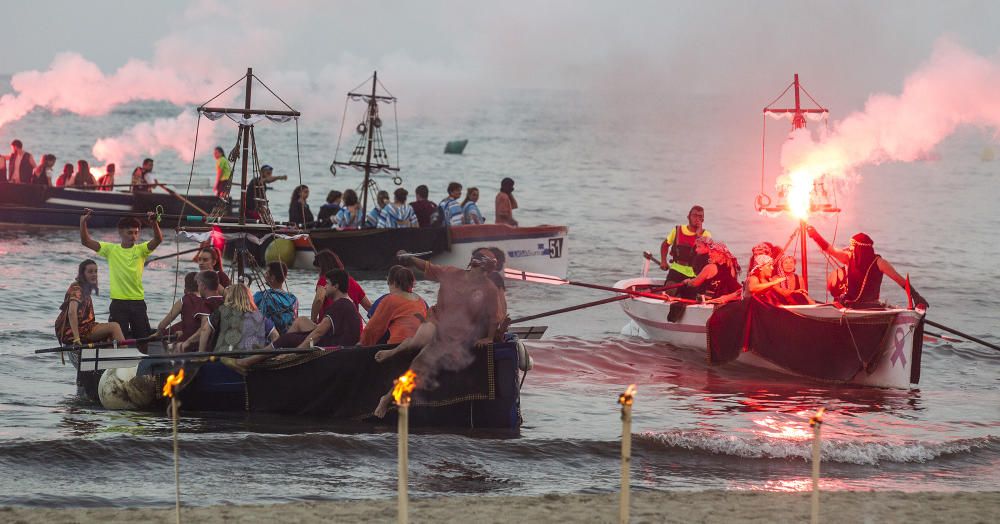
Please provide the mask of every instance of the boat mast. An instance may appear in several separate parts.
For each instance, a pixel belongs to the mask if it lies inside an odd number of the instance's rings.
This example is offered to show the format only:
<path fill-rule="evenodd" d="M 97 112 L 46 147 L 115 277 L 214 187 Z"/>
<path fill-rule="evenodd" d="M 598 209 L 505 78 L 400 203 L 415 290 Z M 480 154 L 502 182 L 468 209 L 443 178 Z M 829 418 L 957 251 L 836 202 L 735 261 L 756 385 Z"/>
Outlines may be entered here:
<path fill-rule="evenodd" d="M 250 126 L 240 123 L 240 129 L 242 136 L 241 189 L 240 208 L 240 225 L 245 225 L 245 214 L 246 210 L 245 201 L 247 197 L 246 186 L 247 188 L 247 175 L 249 151 L 249 134 Z M 252 116 L 249 112 L 251 107 L 252 74 L 252 68 L 248 68 L 246 74 L 245 103 L 243 115 L 244 119 L 248 119 Z M 242 277 L 242 259 L 240 262 L 240 274 Z"/>
<path fill-rule="evenodd" d="M 373 73 L 371 97 L 368 104 L 367 133 L 367 147 L 365 167 L 365 173 L 362 191 L 363 191 L 363 203 L 361 219 L 361 228 L 365 227 L 367 223 L 367 207 L 370 179 L 371 161 L 374 137 L 374 124 L 377 112 L 376 85 L 377 87 L 377 70 Z"/>
<path fill-rule="evenodd" d="M 804 218 L 800 222 L 800 229 L 799 234 L 801 245 L 801 255 L 802 279 L 804 284 L 805 292 L 809 293 L 808 261 L 807 248 L 808 244 L 806 239 L 807 235 L 807 224 Z M 799 76 L 796 72 L 794 75 L 794 97 L 795 103 L 794 112 L 792 120 L 792 129 L 795 130 L 801 129 L 806 127 L 806 120 L 801 108 L 800 99 L 800 87 Z"/>

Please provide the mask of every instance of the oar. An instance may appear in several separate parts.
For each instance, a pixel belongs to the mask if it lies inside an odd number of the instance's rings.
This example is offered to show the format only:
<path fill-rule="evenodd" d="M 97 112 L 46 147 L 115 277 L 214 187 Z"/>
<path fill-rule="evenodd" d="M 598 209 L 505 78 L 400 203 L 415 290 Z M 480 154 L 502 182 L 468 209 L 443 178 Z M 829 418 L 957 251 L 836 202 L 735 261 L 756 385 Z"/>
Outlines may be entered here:
<path fill-rule="evenodd" d="M 210 216 L 210 214 L 189 199 L 175 191 L 163 183 L 156 181 L 156 185 L 160 187 L 170 194 L 170 195 L 193 208 L 203 215 L 206 216 Z"/>
<path fill-rule="evenodd" d="M 969 340 L 995 350 L 1000 351 L 1000 346 L 988 342 L 981 339 L 933 321 L 925 318 L 925 323 Z"/>
<path fill-rule="evenodd" d="M 643 257 L 657 264 L 658 267 L 662 267 L 662 263 L 660 258 L 647 251 L 643 251 Z"/>
<path fill-rule="evenodd" d="M 54 353 L 70 351 L 75 351 L 83 349 L 91 349 L 115 347 L 116 343 L 113 341 L 108 342 L 90 343 L 80 345 L 64 346 L 36 350 L 33 352 L 37 354 L 48 353 Z M 143 343 L 164 340 L 170 340 L 176 336 L 168 333 L 168 335 L 156 335 L 143 338 L 131 339 L 127 339 L 117 343 L 117 347 L 125 347 Z"/>
<path fill-rule="evenodd" d="M 142 357 L 100 357 L 96 359 L 83 359 L 87 362 L 97 361 L 104 362 L 127 360 L 133 361 L 148 360 L 183 361 L 190 360 L 207 359 L 213 361 L 219 358 L 232 357 L 244 357 L 262 355 L 272 356 L 286 354 L 296 354 L 311 353 L 319 351 L 361 349 L 393 349 L 400 344 L 382 344 L 370 346 L 317 346 L 306 348 L 283 348 L 237 351 L 199 352 L 153 355 L 149 355 Z"/>
<path fill-rule="evenodd" d="M 629 294 L 622 295 L 576 305 L 518 318 L 511 320 L 511 324 L 519 323 L 533 320 L 549 316 L 575 311 L 608 303 L 624 300 L 633 297 Z M 674 284 L 672 285 L 659 288 L 652 291 L 663 291 L 678 288 L 684 284 Z"/>
<path fill-rule="evenodd" d="M 627 289 L 568 280 L 553 276 L 522 271 L 510 268 L 504 268 L 504 277 L 509 279 L 540 283 L 545 283 L 555 285 L 570 285 L 636 296 L 666 301 L 686 301 L 676 297 L 660 295 Z"/>
<path fill-rule="evenodd" d="M 199 246 L 199 247 L 194 248 L 170 254 L 146 259 L 143 265 L 147 265 L 152 262 L 165 259 L 170 258 L 176 257 L 181 255 L 193 253 L 199 251 L 204 248 Z"/>

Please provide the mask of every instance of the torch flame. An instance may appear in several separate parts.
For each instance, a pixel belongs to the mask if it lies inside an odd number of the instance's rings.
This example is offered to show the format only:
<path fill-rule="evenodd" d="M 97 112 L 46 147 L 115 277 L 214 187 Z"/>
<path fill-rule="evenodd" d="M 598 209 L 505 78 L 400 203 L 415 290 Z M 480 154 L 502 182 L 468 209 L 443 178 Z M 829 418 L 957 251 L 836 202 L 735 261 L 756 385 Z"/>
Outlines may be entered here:
<path fill-rule="evenodd" d="M 823 417 L 825 412 L 825 408 L 821 407 L 810 419 L 810 426 L 815 426 L 823 423 Z"/>
<path fill-rule="evenodd" d="M 177 374 L 171 374 L 168 376 L 163 388 L 163 395 L 166 397 L 173 397 L 174 391 L 174 387 L 179 385 L 183 381 L 184 377 L 184 371 L 182 367 Z"/>
<path fill-rule="evenodd" d="M 626 391 L 621 394 L 618 399 L 618 403 L 624 406 L 628 405 L 632 405 L 636 391 L 636 384 L 631 384 L 627 387 Z"/>
<path fill-rule="evenodd" d="M 410 395 L 415 388 L 417 379 L 416 374 L 410 369 L 409 369 L 395 381 L 392 395 L 397 405 L 408 404 L 410 401 Z"/>

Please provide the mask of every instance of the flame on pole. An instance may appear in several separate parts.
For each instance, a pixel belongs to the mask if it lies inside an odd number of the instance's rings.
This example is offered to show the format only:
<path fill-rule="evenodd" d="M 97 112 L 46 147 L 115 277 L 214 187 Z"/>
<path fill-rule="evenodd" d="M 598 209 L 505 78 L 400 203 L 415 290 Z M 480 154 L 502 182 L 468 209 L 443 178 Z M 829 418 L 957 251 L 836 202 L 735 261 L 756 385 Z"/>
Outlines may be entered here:
<path fill-rule="evenodd" d="M 618 398 L 618 402 L 621 406 L 621 416 L 622 424 L 620 502 L 619 522 L 623 524 L 629 522 L 630 502 L 630 474 L 631 452 L 631 435 L 632 407 L 636 391 L 636 384 L 631 384 Z"/>
<path fill-rule="evenodd" d="M 397 465 L 398 481 L 397 489 L 398 493 L 398 523 L 403 524 L 408 523 L 408 411 L 412 392 L 416 386 L 417 376 L 412 370 L 408 370 L 396 380 L 392 393 L 395 402 L 398 407 L 398 461 Z"/>
<path fill-rule="evenodd" d="M 825 408 L 820 408 L 810 419 L 810 425 L 813 429 L 814 436 L 812 447 L 812 485 L 811 508 L 811 524 L 817 524 L 819 521 L 819 478 L 821 454 L 821 429 Z"/>
<path fill-rule="evenodd" d="M 173 436 L 173 447 L 175 490 L 175 504 L 176 520 L 177 524 L 181 523 L 180 501 L 179 459 L 178 418 L 178 405 L 174 389 L 184 381 L 184 369 L 182 368 L 175 374 L 170 374 L 167 378 L 163 388 L 163 395 L 171 399 L 170 408 L 171 412 Z"/>

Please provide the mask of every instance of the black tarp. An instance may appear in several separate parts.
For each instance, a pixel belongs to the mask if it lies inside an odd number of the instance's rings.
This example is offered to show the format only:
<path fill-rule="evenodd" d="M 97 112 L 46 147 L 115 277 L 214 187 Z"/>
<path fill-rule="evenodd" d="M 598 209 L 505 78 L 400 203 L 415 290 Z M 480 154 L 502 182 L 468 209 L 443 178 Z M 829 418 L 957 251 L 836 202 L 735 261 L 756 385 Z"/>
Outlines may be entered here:
<path fill-rule="evenodd" d="M 392 266 L 398 263 L 396 254 L 400 249 L 413 253 L 427 252 L 440 253 L 450 250 L 449 232 L 447 227 L 430 227 L 426 228 L 408 228 L 390 229 L 382 228 L 340 231 L 330 229 L 310 230 L 310 239 L 317 252 L 326 249 L 333 250 L 340 257 L 346 268 L 350 273 L 361 272 L 385 273 Z"/>

